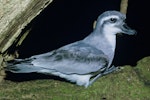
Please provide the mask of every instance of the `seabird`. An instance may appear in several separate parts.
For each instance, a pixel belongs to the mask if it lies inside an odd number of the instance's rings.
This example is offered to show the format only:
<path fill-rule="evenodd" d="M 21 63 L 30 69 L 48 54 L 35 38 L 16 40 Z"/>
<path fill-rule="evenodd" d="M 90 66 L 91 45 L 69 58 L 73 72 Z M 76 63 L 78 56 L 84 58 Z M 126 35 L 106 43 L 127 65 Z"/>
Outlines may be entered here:
<path fill-rule="evenodd" d="M 22 59 L 16 59 L 12 61 L 7 63 L 6 71 L 10 71 L 14 73 L 30 73 L 35 72 L 50 75 L 58 76 L 65 79 L 69 81 L 78 84 L 76 85 L 87 87 L 97 80 L 98 78 L 102 76 L 110 73 L 117 70 L 117 66 L 116 68 L 112 63 L 114 57 L 116 44 L 116 34 L 121 33 L 127 34 L 128 35 L 132 35 L 136 34 L 136 31 L 128 27 L 126 23 L 125 22 L 126 17 L 125 14 L 121 13 L 122 12 L 111 10 L 113 11 L 106 11 L 99 16 L 97 20 L 96 26 L 91 34 L 90 34 L 82 40 L 77 41 L 73 43 L 69 44 L 47 53 L 32 56 L 28 58 Z"/>

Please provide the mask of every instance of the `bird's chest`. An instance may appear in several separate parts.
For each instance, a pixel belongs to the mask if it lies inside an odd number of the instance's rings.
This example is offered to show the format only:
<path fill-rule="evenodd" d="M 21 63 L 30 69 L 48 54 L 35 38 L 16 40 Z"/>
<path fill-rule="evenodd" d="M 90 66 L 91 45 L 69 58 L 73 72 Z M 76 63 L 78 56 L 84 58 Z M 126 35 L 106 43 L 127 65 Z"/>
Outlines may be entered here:
<path fill-rule="evenodd" d="M 106 36 L 108 35 L 105 36 L 106 38 L 105 42 L 108 42 L 109 46 L 112 50 L 113 51 L 115 51 L 116 43 L 116 36 L 112 35 L 110 35 Z"/>
<path fill-rule="evenodd" d="M 109 63 L 111 64 L 114 57 L 115 50 L 116 44 L 116 40 L 115 40 L 111 37 L 108 38 L 110 39 L 103 39 L 97 42 L 95 45 L 96 48 L 103 51 L 105 55 L 107 55 L 109 59 Z"/>

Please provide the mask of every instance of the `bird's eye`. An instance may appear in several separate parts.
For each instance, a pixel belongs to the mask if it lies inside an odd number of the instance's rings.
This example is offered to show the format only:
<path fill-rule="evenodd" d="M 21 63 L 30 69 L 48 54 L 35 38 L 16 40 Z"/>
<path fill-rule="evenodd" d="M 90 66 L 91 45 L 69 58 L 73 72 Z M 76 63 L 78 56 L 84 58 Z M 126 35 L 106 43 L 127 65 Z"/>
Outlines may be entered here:
<path fill-rule="evenodd" d="M 110 18 L 110 22 L 114 23 L 118 20 L 116 18 Z"/>

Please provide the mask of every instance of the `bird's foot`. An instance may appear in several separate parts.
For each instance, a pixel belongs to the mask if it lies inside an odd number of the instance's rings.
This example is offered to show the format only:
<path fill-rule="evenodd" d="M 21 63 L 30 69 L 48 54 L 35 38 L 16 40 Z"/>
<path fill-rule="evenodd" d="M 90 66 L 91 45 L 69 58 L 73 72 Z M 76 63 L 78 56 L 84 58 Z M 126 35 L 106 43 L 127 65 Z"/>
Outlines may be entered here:
<path fill-rule="evenodd" d="M 110 66 L 107 70 L 106 68 L 106 72 L 105 70 L 103 74 L 102 72 L 102 75 L 106 75 L 115 71 L 118 71 L 119 69 L 119 67 L 115 67 L 113 64 L 111 68 Z"/>
<path fill-rule="evenodd" d="M 99 78 L 103 76 L 113 72 L 119 70 L 119 67 L 115 67 L 113 64 L 113 66 L 105 70 L 107 71 L 104 72 L 99 74 L 95 77 L 89 82 L 88 86 L 85 87 L 87 87 L 97 80 Z"/>

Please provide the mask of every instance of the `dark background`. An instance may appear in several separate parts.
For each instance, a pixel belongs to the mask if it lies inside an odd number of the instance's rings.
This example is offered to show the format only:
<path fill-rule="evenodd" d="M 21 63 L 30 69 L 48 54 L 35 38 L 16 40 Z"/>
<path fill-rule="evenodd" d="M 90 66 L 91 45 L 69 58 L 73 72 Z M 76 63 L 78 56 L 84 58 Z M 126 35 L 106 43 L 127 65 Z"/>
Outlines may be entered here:
<path fill-rule="evenodd" d="M 108 0 L 53 0 L 52 4 L 51 4 L 38 16 L 26 27 L 32 26 L 32 30 L 31 31 L 23 43 L 18 49 L 19 49 L 20 58 L 30 57 L 31 56 L 37 54 L 45 53 L 58 48 L 65 45 L 82 39 L 91 33 L 93 29 L 93 23 L 102 12 L 109 10 L 120 10 L 120 0 L 114 0 L 116 1 Z M 143 57 L 150 56 L 150 47 L 149 43 L 150 43 L 148 28 L 149 13 L 148 8 L 149 5 L 148 0 L 135 0 L 129 0 L 128 7 L 127 16 L 127 20 L 126 20 L 129 26 L 134 29 L 139 33 L 135 36 L 125 36 L 127 35 L 117 37 L 117 41 L 116 54 L 114 59 L 114 63 L 116 66 L 121 65 L 130 65 L 135 66 L 138 60 L 142 59 Z"/>

